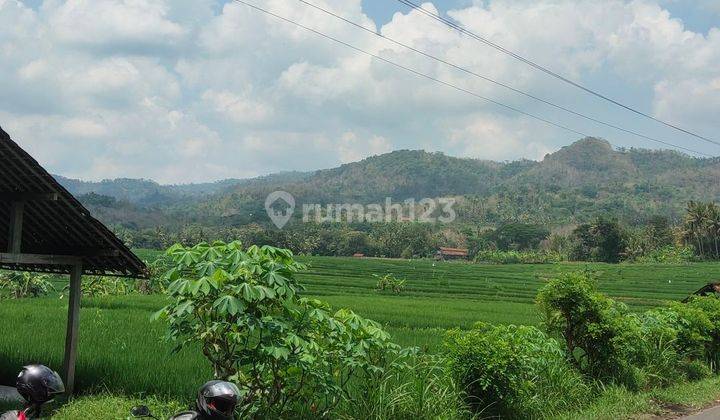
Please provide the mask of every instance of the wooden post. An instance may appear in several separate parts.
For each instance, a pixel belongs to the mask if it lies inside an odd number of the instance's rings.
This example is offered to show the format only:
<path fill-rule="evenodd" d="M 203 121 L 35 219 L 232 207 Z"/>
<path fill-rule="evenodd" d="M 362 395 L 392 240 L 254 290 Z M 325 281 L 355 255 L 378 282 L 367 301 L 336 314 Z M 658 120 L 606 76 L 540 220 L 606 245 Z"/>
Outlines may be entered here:
<path fill-rule="evenodd" d="M 8 242 L 9 246 L 8 252 L 17 254 L 21 252 L 22 231 L 24 210 L 24 201 L 16 201 L 12 203 L 10 218 L 9 231 L 9 238 Z"/>
<path fill-rule="evenodd" d="M 75 372 L 79 326 L 81 290 L 82 264 L 77 264 L 73 266 L 70 277 L 70 283 L 68 309 L 68 314 L 63 372 L 63 378 L 67 394 L 70 395 L 74 392 L 75 378 Z"/>

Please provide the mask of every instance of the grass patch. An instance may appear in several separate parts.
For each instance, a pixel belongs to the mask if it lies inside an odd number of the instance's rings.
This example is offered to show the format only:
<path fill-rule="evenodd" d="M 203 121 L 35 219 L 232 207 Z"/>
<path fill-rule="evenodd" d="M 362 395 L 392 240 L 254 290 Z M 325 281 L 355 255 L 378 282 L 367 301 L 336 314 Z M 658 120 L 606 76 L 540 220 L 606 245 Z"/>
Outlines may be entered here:
<path fill-rule="evenodd" d="M 677 384 L 666 388 L 637 393 L 631 392 L 623 388 L 613 387 L 606 388 L 595 401 L 581 411 L 568 413 L 558 417 L 557 420 L 574 420 L 578 419 L 591 420 L 608 420 L 632 418 L 642 414 L 663 415 L 679 415 L 696 411 L 714 403 L 720 396 L 720 377 L 716 376 L 701 381 Z"/>
<path fill-rule="evenodd" d="M 330 302 L 336 308 L 349 307 L 363 316 L 383 323 L 398 343 L 435 352 L 439 349 L 446 329 L 456 327 L 468 328 L 478 320 L 498 324 L 538 324 L 534 304 L 535 295 L 547 278 L 562 272 L 588 269 L 599 273 L 599 289 L 639 310 L 663 304 L 667 300 L 679 300 L 717 276 L 720 265 L 709 263 L 673 266 L 667 265 L 552 264 L 536 265 L 487 265 L 426 260 L 397 260 L 324 257 L 299 257 L 300 261 L 309 265 L 309 270 L 299 276 L 309 294 Z M 167 302 L 163 296 L 130 295 L 86 299 L 82 300 L 77 378 L 78 389 L 85 392 L 102 389 L 107 396 L 152 394 L 163 400 L 187 402 L 193 399 L 198 386 L 211 378 L 211 369 L 199 351 L 187 350 L 179 354 L 172 354 L 170 345 L 161 339 L 165 331 L 164 323 L 149 323 L 149 316 Z M 39 361 L 57 370 L 61 369 L 68 301 L 49 296 L 45 298 L 2 302 L 0 308 L 0 384 L 12 384 L 22 365 Z M 384 275 L 388 273 L 407 279 L 407 287 L 401 295 L 381 294 L 374 290 L 376 281 L 372 274 Z M 143 250 L 139 252 L 144 259 L 153 259 L 159 252 Z M 67 280 L 57 279 L 60 286 Z"/>
<path fill-rule="evenodd" d="M 85 396 L 74 399 L 68 403 L 57 408 L 52 413 L 52 418 L 59 420 L 94 419 L 124 419 L 128 418 L 132 407 L 140 405 L 144 405 L 148 406 L 153 414 L 160 419 L 166 419 L 175 414 L 181 411 L 185 411 L 189 408 L 186 404 L 173 400 L 161 400 L 155 397 L 145 397 L 147 398 L 118 396 L 105 393 L 102 393 L 90 396 Z"/>

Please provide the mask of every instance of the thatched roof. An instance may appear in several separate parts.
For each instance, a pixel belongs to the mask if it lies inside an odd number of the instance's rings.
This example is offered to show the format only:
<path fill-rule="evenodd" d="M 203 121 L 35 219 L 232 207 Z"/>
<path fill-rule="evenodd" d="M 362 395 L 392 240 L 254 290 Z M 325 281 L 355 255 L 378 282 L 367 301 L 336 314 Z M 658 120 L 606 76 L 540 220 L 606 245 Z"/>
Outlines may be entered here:
<path fill-rule="evenodd" d="M 693 293 L 687 298 L 682 301 L 686 302 L 693 296 L 706 296 L 714 294 L 720 294 L 720 282 L 716 282 L 712 283 L 709 283 Z"/>
<path fill-rule="evenodd" d="M 0 268 L 13 270 L 70 273 L 69 261 L 81 260 L 84 274 L 112 275 L 132 277 L 146 277 L 146 267 L 110 230 L 89 214 L 88 210 L 63 187 L 27 153 L 0 128 Z M 14 209 L 17 202 L 23 202 L 21 253 L 26 256 L 21 259 L 12 250 L 10 235 Z"/>

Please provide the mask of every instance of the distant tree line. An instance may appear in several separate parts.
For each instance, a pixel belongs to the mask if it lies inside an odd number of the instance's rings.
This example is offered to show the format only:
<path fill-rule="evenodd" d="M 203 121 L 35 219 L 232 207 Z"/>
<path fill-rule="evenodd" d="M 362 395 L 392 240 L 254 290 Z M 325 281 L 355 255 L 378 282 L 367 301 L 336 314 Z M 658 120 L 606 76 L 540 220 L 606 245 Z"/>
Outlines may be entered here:
<path fill-rule="evenodd" d="M 161 228 L 137 230 L 115 225 L 115 230 L 128 246 L 142 248 L 166 248 L 175 243 L 188 245 L 203 242 L 239 240 L 246 244 L 267 244 L 293 250 L 296 254 L 339 256 L 349 256 L 358 253 L 370 256 L 394 258 L 415 258 L 430 257 L 442 246 L 468 248 L 471 256 L 507 252 L 536 253 L 553 253 L 551 260 L 591 261 L 615 263 L 626 260 L 635 261 L 678 262 L 691 259 L 720 260 L 720 207 L 713 203 L 689 202 L 683 222 L 675 225 L 665 216 L 651 216 L 634 225 L 624 223 L 611 215 L 602 216 L 569 229 L 552 231 L 548 226 L 521 222 L 507 222 L 494 227 L 480 227 L 469 223 L 448 225 L 402 222 L 380 223 L 303 223 L 294 220 L 282 230 L 256 223 L 233 227 L 211 227 L 189 224 L 173 230 Z M 520 258 L 529 261 L 544 261 L 544 258 Z M 503 260 L 516 261 L 512 258 Z"/>

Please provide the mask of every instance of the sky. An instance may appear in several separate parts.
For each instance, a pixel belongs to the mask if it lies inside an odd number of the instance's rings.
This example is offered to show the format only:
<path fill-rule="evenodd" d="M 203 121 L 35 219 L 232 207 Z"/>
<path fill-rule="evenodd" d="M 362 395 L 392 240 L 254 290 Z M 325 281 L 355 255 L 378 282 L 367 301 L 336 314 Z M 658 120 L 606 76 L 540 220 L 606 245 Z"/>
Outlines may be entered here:
<path fill-rule="evenodd" d="M 658 143 L 573 116 L 403 48 L 294 0 L 244 0 L 413 70 L 572 129 L 563 130 L 396 67 L 235 2 L 216 0 L 0 0 L 0 126 L 52 173 L 89 180 L 123 177 L 153 179 L 162 183 L 183 183 L 252 177 L 282 171 L 327 168 L 398 149 L 423 149 L 463 157 L 497 160 L 538 159 L 587 135 L 605 138 L 617 147 L 670 148 Z M 422 4 L 464 27 L 538 63 L 648 114 L 720 142 L 720 0 L 440 0 Z M 603 121 L 712 156 L 720 155 L 720 146 L 683 134 L 586 94 L 451 29 L 393 0 L 307 0 L 375 31 L 464 68 Z"/>

